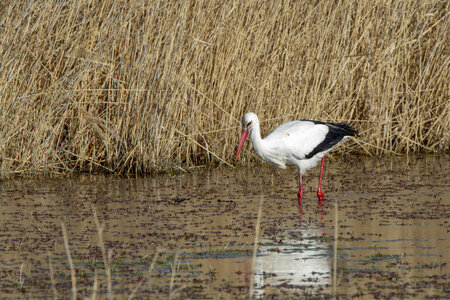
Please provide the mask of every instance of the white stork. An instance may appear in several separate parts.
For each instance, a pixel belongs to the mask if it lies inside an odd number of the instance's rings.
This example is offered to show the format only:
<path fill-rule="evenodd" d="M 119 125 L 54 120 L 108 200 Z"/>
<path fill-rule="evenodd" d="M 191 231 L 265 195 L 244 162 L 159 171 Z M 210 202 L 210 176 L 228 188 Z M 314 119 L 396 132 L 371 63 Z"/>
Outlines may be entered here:
<path fill-rule="evenodd" d="M 318 121 L 306 120 L 298 120 L 289 122 L 280 126 L 274 130 L 263 139 L 261 137 L 259 119 L 255 113 L 249 112 L 242 119 L 242 131 L 235 160 L 237 160 L 246 139 L 249 135 L 255 151 L 261 158 L 271 164 L 280 168 L 285 169 L 287 164 L 298 166 L 299 172 L 299 181 L 298 202 L 300 206 L 303 192 L 302 187 L 302 175 L 305 171 L 315 167 L 321 159 L 321 168 L 317 195 L 321 204 L 324 199 L 324 195 L 321 188 L 325 155 L 328 152 L 335 146 L 349 137 L 357 135 L 357 131 L 349 125 L 344 123 L 330 123 Z"/>

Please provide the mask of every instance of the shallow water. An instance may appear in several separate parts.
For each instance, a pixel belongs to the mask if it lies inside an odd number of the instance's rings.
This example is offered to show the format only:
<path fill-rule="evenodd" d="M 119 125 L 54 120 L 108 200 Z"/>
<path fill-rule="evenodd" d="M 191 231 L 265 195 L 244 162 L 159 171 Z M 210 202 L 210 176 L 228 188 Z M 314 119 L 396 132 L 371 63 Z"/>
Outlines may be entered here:
<path fill-rule="evenodd" d="M 165 175 L 152 178 L 123 178 L 99 176 L 82 176 L 71 179 L 15 180 L 0 183 L 0 297 L 70 297 L 74 290 L 61 224 L 66 226 L 70 253 L 75 269 L 76 289 L 79 297 L 98 296 L 103 299 L 110 293 L 116 297 L 186 298 L 247 299 L 251 282 L 253 295 L 260 298 L 291 298 L 295 297 L 330 298 L 335 294 L 344 297 L 386 298 L 423 297 L 450 298 L 449 258 L 450 156 L 422 156 L 379 159 L 354 157 L 334 160 L 327 158 L 323 185 L 326 201 L 319 207 L 315 193 L 319 168 L 311 170 L 304 178 L 303 207 L 296 205 L 297 169 L 280 170 L 269 167 L 206 170 L 174 176 Z M 263 200 L 256 257 L 252 265 L 258 208 Z M 94 216 L 94 210 L 104 228 L 100 237 Z M 108 292 L 107 268 L 111 270 L 111 291 Z"/>

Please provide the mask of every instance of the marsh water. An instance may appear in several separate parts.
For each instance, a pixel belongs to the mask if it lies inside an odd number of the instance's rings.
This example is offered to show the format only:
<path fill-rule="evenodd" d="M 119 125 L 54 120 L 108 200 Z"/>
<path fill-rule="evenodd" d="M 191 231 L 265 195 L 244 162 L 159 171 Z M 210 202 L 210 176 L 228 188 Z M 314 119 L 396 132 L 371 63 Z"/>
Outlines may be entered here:
<path fill-rule="evenodd" d="M 378 159 L 365 157 L 327 158 L 323 186 L 326 201 L 318 206 L 316 192 L 319 168 L 311 170 L 304 178 L 304 199 L 301 208 L 297 203 L 297 172 L 295 168 L 280 170 L 265 166 L 248 168 L 204 169 L 184 174 L 134 178 L 93 175 L 59 179 L 25 179 L 0 182 L 0 297 L 45 298 L 67 298 L 76 293 L 78 297 L 116 298 L 187 299 L 197 298 L 222 299 L 272 298 L 276 299 L 350 297 L 379 298 L 450 298 L 449 268 L 450 250 L 450 156 L 410 156 Z"/>

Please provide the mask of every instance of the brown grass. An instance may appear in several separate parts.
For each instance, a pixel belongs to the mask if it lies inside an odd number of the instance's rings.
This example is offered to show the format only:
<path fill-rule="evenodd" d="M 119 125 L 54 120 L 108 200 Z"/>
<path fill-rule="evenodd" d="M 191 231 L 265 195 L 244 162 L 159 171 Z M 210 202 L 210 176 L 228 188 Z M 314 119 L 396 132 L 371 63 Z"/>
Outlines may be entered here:
<path fill-rule="evenodd" d="M 116 173 L 143 173 L 187 168 L 198 165 L 231 163 L 240 130 L 240 118 L 246 111 L 254 111 L 260 116 L 264 133 L 289 120 L 301 118 L 349 122 L 360 131 L 361 138 L 345 148 L 354 152 L 374 154 L 448 151 L 450 121 L 449 78 L 449 2 L 436 0 L 403 2 L 395 1 L 291 1 L 95 1 L 87 0 L 73 1 L 46 0 L 42 1 L 10 1 L 0 5 L 0 175 L 55 174 L 99 170 Z"/>

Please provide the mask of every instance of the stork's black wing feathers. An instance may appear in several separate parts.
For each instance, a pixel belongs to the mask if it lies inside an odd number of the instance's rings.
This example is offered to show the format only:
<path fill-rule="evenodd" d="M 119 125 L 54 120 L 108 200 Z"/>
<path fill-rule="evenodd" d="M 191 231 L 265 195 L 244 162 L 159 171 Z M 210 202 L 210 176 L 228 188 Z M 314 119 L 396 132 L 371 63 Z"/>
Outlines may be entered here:
<path fill-rule="evenodd" d="M 320 152 L 325 151 L 331 148 L 343 140 L 344 137 L 349 136 L 356 136 L 358 132 L 349 125 L 345 123 L 331 123 L 316 121 L 306 120 L 312 122 L 316 124 L 322 124 L 328 126 L 329 130 L 324 140 L 318 145 L 309 153 L 305 156 L 307 159 L 311 158 L 315 155 Z"/>

